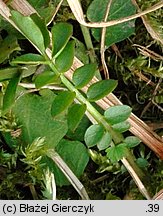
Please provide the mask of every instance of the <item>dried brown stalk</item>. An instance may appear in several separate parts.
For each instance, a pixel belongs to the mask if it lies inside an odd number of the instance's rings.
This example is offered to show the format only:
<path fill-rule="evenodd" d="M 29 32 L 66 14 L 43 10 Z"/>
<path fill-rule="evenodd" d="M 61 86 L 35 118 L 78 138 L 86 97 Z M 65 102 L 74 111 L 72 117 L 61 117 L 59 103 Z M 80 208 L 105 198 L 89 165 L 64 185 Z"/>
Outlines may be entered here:
<path fill-rule="evenodd" d="M 141 139 L 150 149 L 156 153 L 156 155 L 162 159 L 163 159 L 163 140 L 155 133 L 151 130 L 149 126 L 145 124 L 145 123 L 132 113 L 129 119 L 128 120 L 131 126 L 130 130 L 133 134 Z M 101 100 L 97 101 L 97 104 L 105 110 L 110 106 L 119 105 L 117 104 L 122 104 L 117 97 L 113 94 L 109 94 L 108 96 Z M 8 7 L 7 7 L 2 0 L 0 0 L 0 14 L 12 24 L 15 26 L 11 21 L 9 18 L 10 14 Z M 74 58 L 74 62 L 72 66 L 71 70 L 68 71 L 66 75 L 71 81 L 71 77 L 73 73 L 73 72 L 76 68 L 80 67 L 83 65 L 78 58 Z M 91 83 L 97 82 L 98 80 L 95 76 Z M 84 90 L 82 91 L 86 92 L 88 88 L 88 86 L 82 89 Z M 12 1 L 13 3 L 17 1 L 19 0 L 14 0 Z M 25 2 L 26 1 L 22 0 L 21 2 Z"/>
<path fill-rule="evenodd" d="M 122 162 L 125 166 L 134 180 L 135 180 L 135 182 L 138 187 L 140 192 L 146 197 L 146 199 L 150 200 L 151 198 L 143 183 L 142 182 L 136 174 L 133 169 L 129 162 L 124 158 L 121 160 Z"/>
<path fill-rule="evenodd" d="M 11 7 L 19 12 L 24 14 L 24 16 L 27 16 L 33 14 L 31 13 L 36 13 L 38 14 L 36 10 L 26 1 L 20 0 L 14 0 L 12 1 L 11 1 L 10 5 Z"/>
<path fill-rule="evenodd" d="M 138 47 L 138 49 L 142 55 L 143 55 L 152 59 L 156 61 L 163 61 L 163 56 L 158 54 L 158 53 L 155 52 L 143 46 L 136 44 L 132 45 L 135 47 Z"/>
<path fill-rule="evenodd" d="M 109 73 L 105 60 L 105 43 L 106 29 L 107 31 L 106 27 L 104 27 L 102 28 L 101 37 L 101 46 L 100 50 L 101 56 L 101 60 L 104 72 L 105 78 L 109 78 Z M 106 11 L 104 19 L 104 20 L 106 23 L 109 13 L 112 2 L 112 0 L 110 0 L 107 5 Z"/>
<path fill-rule="evenodd" d="M 162 7 L 163 7 L 163 1 L 161 1 L 158 3 L 145 10 L 131 16 L 125 17 L 120 19 L 114 20 L 107 22 L 93 22 L 87 23 L 85 20 L 82 8 L 80 4 L 79 0 L 67 0 L 68 3 L 75 17 L 79 23 L 85 26 L 89 27 L 98 28 L 107 27 L 115 25 L 135 19 L 149 13 L 154 11 Z"/>
<path fill-rule="evenodd" d="M 151 25 L 147 17 L 146 15 L 145 17 L 145 14 L 141 16 L 142 22 L 143 20 L 144 25 L 146 28 L 148 32 L 151 36 L 153 39 L 159 41 L 163 46 L 163 38 L 161 37 L 160 36 L 156 30 L 155 32 L 155 30 Z M 133 4 L 137 7 L 138 12 L 142 12 L 141 11 L 136 1 L 137 0 L 132 0 Z M 163 1 L 160 1 L 161 4 Z"/>
<path fill-rule="evenodd" d="M 162 189 L 151 199 L 156 200 L 163 200 L 163 189 Z"/>
<path fill-rule="evenodd" d="M 76 190 L 82 198 L 82 199 L 86 200 L 90 200 L 89 199 L 88 195 L 83 185 L 82 184 L 74 174 L 63 160 L 58 154 L 58 153 L 53 150 L 50 150 L 48 153 L 48 155 L 55 163 L 64 174 L 72 185 Z"/>
<path fill-rule="evenodd" d="M 156 135 L 158 134 L 153 133 L 147 125 L 139 119 L 138 119 L 133 113 L 129 119 L 129 121 L 131 125 L 130 131 L 137 136 L 147 144 L 160 158 L 163 158 L 163 147 L 162 149 L 163 144 L 160 137 Z M 59 159 L 58 161 L 59 156 L 58 155 L 52 159 L 55 161 L 55 162 L 62 170 L 72 184 L 80 194 L 83 198 L 88 198 L 86 192 L 87 191 L 83 191 L 83 185 L 80 189 L 80 184 L 76 185 L 76 183 L 74 183 L 74 174 L 66 166 L 66 164 L 61 164 Z M 128 161 L 125 159 L 122 160 L 125 166 L 126 162 L 129 165 L 126 165 L 129 170 L 129 171 L 140 190 L 148 200 L 150 197 L 144 186 L 134 170 L 129 168 L 132 168 Z M 113 106 L 117 104 L 122 104 L 113 94 L 109 94 L 108 96 L 103 99 L 98 101 L 97 104 L 99 104 L 103 109 L 107 109 L 109 106 Z M 71 81 L 71 77 L 74 70 L 75 69 L 82 66 L 82 63 L 76 58 L 74 58 L 74 62 L 72 68 L 66 74 L 66 75 Z M 157 143 L 152 146 L 150 142 L 150 140 L 154 141 Z M 99 81 L 98 80 L 98 79 L 94 77 L 94 78 L 91 83 Z M 87 92 L 88 86 L 84 88 L 83 89 L 84 93 L 86 90 Z M 0 1 L 0 12 L 2 16 L 1 9 L 1 0 Z M 11 24 L 9 17 L 7 17 L 7 19 Z M 49 55 L 51 50 L 47 50 L 47 55 L 49 51 Z M 68 169 L 69 173 L 66 173 Z M 16 0 L 13 0 L 13 2 L 18 0 Z M 84 192 L 86 194 L 83 196 Z"/>
<path fill-rule="evenodd" d="M 162 159 L 163 159 L 163 141 L 160 136 L 159 136 L 154 132 L 150 129 L 150 127 L 141 120 L 135 115 L 134 116 L 133 112 L 128 120 L 131 126 L 130 131 L 136 136 L 140 138 L 143 142 L 145 144 L 153 151 L 157 154 L 156 155 Z M 112 106 L 120 104 L 122 104 L 120 100 L 113 94 L 112 93 L 110 94 L 104 98 L 96 102 L 99 106 L 105 110 L 109 107 Z M 66 75 L 71 80 L 73 72 L 76 68 L 81 67 L 83 64 L 75 57 L 73 65 L 71 70 L 68 71 Z M 89 86 L 91 84 L 98 81 L 98 80 L 95 76 L 88 86 L 84 87 L 82 90 L 86 93 Z"/>

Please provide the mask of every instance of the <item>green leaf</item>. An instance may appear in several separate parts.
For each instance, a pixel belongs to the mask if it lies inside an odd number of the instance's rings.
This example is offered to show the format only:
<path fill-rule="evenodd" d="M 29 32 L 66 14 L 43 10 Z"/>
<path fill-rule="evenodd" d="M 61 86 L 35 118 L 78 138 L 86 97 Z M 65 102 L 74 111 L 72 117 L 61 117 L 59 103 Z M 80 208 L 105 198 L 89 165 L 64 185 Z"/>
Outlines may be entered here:
<path fill-rule="evenodd" d="M 46 49 L 49 45 L 50 43 L 50 36 L 44 20 L 41 18 L 36 14 L 33 14 L 30 16 L 31 18 L 34 22 L 39 28 L 43 36 L 44 40 L 44 45 Z"/>
<path fill-rule="evenodd" d="M 20 30 L 23 35 L 30 41 L 31 41 L 31 43 L 37 47 L 37 49 L 41 51 L 41 53 L 44 53 L 45 51 L 44 39 L 42 33 L 40 29 L 32 19 L 32 18 L 28 16 L 24 16 L 18 12 L 16 11 L 11 11 L 11 18 Z"/>
<path fill-rule="evenodd" d="M 108 47 L 115 43 L 119 42 L 125 39 L 134 33 L 135 29 L 135 20 L 130 20 L 130 21 L 122 23 L 117 25 L 111 26 L 106 28 L 105 45 Z M 131 0 L 114 0 L 111 5 L 108 18 L 107 21 L 118 19 L 129 16 L 135 14 L 136 10 L 136 8 L 133 4 Z M 87 15 L 88 19 L 92 22 L 98 22 L 103 21 L 105 16 L 106 10 L 108 4 L 108 0 L 102 0 L 104 1 L 98 0 L 94 0 L 90 5 L 87 11 Z M 101 35 L 101 28 L 92 28 L 92 33 L 94 37 L 97 41 L 100 41 Z"/>
<path fill-rule="evenodd" d="M 63 115 L 56 119 L 52 118 L 50 109 L 53 101 L 56 96 L 52 91 L 46 89 L 40 91 L 40 96 L 33 94 L 25 94 L 19 98 L 16 102 L 14 107 L 13 108 L 13 112 L 17 121 L 18 125 L 21 125 L 22 133 L 22 139 L 25 144 L 31 144 L 36 138 L 41 137 L 45 137 L 45 142 L 50 146 L 48 147 L 54 148 L 66 134 L 68 129 L 67 125 L 67 121 L 65 120 L 65 116 Z"/>
<path fill-rule="evenodd" d="M 106 131 L 102 138 L 98 143 L 97 146 L 99 150 L 103 150 L 107 148 L 108 148 L 108 147 L 110 144 L 112 140 L 112 139 L 111 135 L 107 132 Z"/>
<path fill-rule="evenodd" d="M 34 8 L 38 9 L 42 7 L 47 7 L 48 5 L 48 1 L 44 0 L 36 0 L 38 1 L 32 0 L 28 0 L 28 1 Z"/>
<path fill-rule="evenodd" d="M 144 158 L 137 158 L 136 161 L 137 165 L 141 168 L 147 168 L 149 166 L 149 162 Z"/>
<path fill-rule="evenodd" d="M 130 126 L 129 122 L 125 121 L 118 123 L 113 125 L 112 128 L 117 132 L 122 133 L 128 130 L 129 130 Z"/>
<path fill-rule="evenodd" d="M 17 73 L 17 75 L 11 79 L 8 85 L 3 98 L 3 105 L 2 110 L 4 115 L 9 109 L 10 109 L 13 104 L 15 100 L 15 98 L 17 86 L 20 80 L 21 74 L 22 73 Z"/>
<path fill-rule="evenodd" d="M 36 66 L 30 65 L 30 66 L 28 65 L 24 67 L 11 67 L 5 68 L 0 70 L 0 81 L 3 81 L 8 80 L 13 78 L 18 74 L 16 73 L 20 73 L 21 71 L 22 77 L 22 78 L 27 77 L 33 74 L 36 70 Z"/>
<path fill-rule="evenodd" d="M 104 113 L 104 115 L 110 124 L 116 124 L 127 120 L 130 115 L 132 110 L 131 107 L 130 107 L 126 105 L 115 105 L 117 106 L 109 107 Z"/>
<path fill-rule="evenodd" d="M 19 46 L 18 42 L 17 41 L 16 37 L 12 36 L 8 35 L 10 36 L 8 36 L 1 42 L 0 47 L 0 63 L 4 62 L 5 60 L 9 58 L 10 54 L 14 52 L 15 51 L 19 51 L 22 49 Z"/>
<path fill-rule="evenodd" d="M 44 71 L 44 72 L 40 74 L 36 77 L 34 81 L 36 86 L 37 89 L 38 87 L 38 89 L 45 85 L 52 83 L 55 83 L 59 81 L 59 78 L 54 72 L 50 71 Z"/>
<path fill-rule="evenodd" d="M 54 100 L 52 105 L 51 112 L 52 116 L 54 117 L 65 111 L 72 103 L 75 97 L 75 93 L 73 92 L 68 91 L 64 91 L 60 93 L 59 93 Z"/>
<path fill-rule="evenodd" d="M 93 84 L 89 87 L 87 92 L 87 96 L 90 101 L 96 101 L 102 98 L 110 93 L 115 89 L 117 85 L 117 81 L 115 80 L 110 79 L 108 80 L 102 80 Z"/>
<path fill-rule="evenodd" d="M 73 31 L 73 28 L 71 24 L 65 23 L 59 23 L 55 24 L 52 28 L 51 33 L 52 31 L 52 57 L 55 57 L 56 58 L 63 50 L 67 44 L 69 40 L 72 35 Z"/>
<path fill-rule="evenodd" d="M 69 108 L 68 113 L 68 126 L 71 131 L 75 131 L 84 115 L 86 110 L 86 106 L 84 103 L 83 105 L 77 104 L 73 104 L 75 105 L 71 105 L 73 106 Z"/>
<path fill-rule="evenodd" d="M 73 63 L 75 48 L 75 43 L 74 41 L 70 41 L 66 46 L 59 56 L 57 57 L 55 63 L 57 70 L 61 73 L 63 73 L 69 70 Z"/>
<path fill-rule="evenodd" d="M 54 1 L 51 5 L 51 3 L 46 1 L 47 5 L 46 7 L 44 6 L 45 7 L 40 7 L 36 9 L 40 15 L 45 21 L 46 25 L 49 26 L 49 25 L 52 21 L 54 18 L 54 12 L 56 8 L 57 4 L 58 3 L 54 4 Z M 34 6 L 36 3 L 35 1 Z"/>
<path fill-rule="evenodd" d="M 127 148 L 123 142 L 122 144 L 118 144 L 120 145 L 110 147 L 106 150 L 108 159 L 110 159 L 112 163 L 116 163 L 117 162 L 127 155 Z"/>
<path fill-rule="evenodd" d="M 76 88 L 80 89 L 87 85 L 92 79 L 94 77 L 96 69 L 96 64 L 87 64 L 89 65 L 85 65 L 75 70 L 75 72 L 73 74 L 72 80 L 76 87 Z"/>
<path fill-rule="evenodd" d="M 17 57 L 13 60 L 12 60 L 11 64 L 31 64 L 29 65 L 33 64 L 35 65 L 36 64 L 45 64 L 46 62 L 43 56 L 39 55 L 40 54 L 36 54 L 28 53 L 30 54 L 25 54 L 21 56 Z"/>
<path fill-rule="evenodd" d="M 85 46 L 84 43 L 83 43 L 79 40 L 75 38 L 74 37 L 75 43 L 75 56 L 84 64 L 89 64 L 89 58 L 88 51 Z"/>
<path fill-rule="evenodd" d="M 91 124 L 89 120 L 86 115 L 84 115 L 78 126 L 75 131 L 72 131 L 69 129 L 66 135 L 68 138 L 68 139 L 73 140 L 83 141 L 82 142 L 84 141 L 84 136 L 87 129 Z"/>
<path fill-rule="evenodd" d="M 5 68 L 0 70 L 0 81 L 4 81 L 15 77 L 17 74 L 19 70 L 17 67 L 13 67 L 11 68 L 10 66 L 9 68 Z"/>
<path fill-rule="evenodd" d="M 37 66 L 35 65 L 24 65 L 26 66 L 18 67 L 22 74 L 22 78 L 28 77 L 29 76 L 35 73 L 37 68 Z"/>
<path fill-rule="evenodd" d="M 58 153 L 70 168 L 74 173 L 77 177 L 80 177 L 83 173 L 87 165 L 89 160 L 89 156 L 86 148 L 81 142 L 77 141 L 70 141 L 62 139 L 60 143 L 57 146 L 56 150 Z M 60 186 L 67 185 L 69 185 L 70 184 L 66 177 L 64 175 L 57 166 L 53 163 L 49 164 L 51 169 L 53 170 L 55 176 L 56 184 Z"/>
<path fill-rule="evenodd" d="M 89 148 L 94 146 L 102 139 L 104 132 L 104 128 L 100 125 L 96 124 L 91 126 L 87 129 L 87 130 L 85 134 L 85 135 L 84 139 L 86 144 Z"/>
<path fill-rule="evenodd" d="M 128 148 L 132 148 L 140 144 L 141 140 L 138 138 L 134 136 L 129 136 L 124 139 L 124 143 L 126 143 Z"/>

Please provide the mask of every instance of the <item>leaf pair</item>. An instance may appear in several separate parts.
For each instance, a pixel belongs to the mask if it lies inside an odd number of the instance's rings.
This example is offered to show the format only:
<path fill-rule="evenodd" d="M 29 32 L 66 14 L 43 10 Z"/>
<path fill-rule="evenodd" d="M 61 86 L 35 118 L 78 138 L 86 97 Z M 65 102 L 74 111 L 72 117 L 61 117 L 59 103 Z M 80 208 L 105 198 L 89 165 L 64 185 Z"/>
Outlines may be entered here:
<path fill-rule="evenodd" d="M 71 66 L 73 62 L 75 51 L 75 42 L 73 41 L 69 41 L 72 35 L 73 31 L 72 25 L 71 25 L 67 23 L 58 23 L 53 26 L 51 31 L 52 35 L 52 55 L 53 61 L 55 64 L 55 66 L 59 73 L 63 73 L 70 69 Z"/>
<path fill-rule="evenodd" d="M 74 104 L 72 105 L 73 102 L 75 97 L 75 93 L 74 92 L 66 91 L 62 91 L 64 92 L 60 92 L 55 98 L 52 104 L 51 111 L 51 115 L 52 113 L 53 118 L 57 117 L 57 116 L 66 111 L 67 111 L 67 118 L 68 126 L 69 130 L 74 131 L 75 131 L 85 113 L 86 109 L 86 105 L 78 104 Z"/>
<path fill-rule="evenodd" d="M 33 14 L 30 16 L 24 16 L 18 12 L 16 11 L 11 11 L 11 18 L 17 26 L 21 32 L 42 54 L 44 54 L 47 47 L 49 46 L 50 42 L 50 38 L 49 33 L 47 29 L 45 24 L 43 23 L 42 19 L 35 14 Z"/>
<path fill-rule="evenodd" d="M 96 101 L 102 98 L 110 93 L 115 89 L 117 85 L 117 81 L 115 80 L 110 79 L 108 80 L 102 80 L 93 84 L 89 87 L 87 92 L 87 96 L 90 101 Z M 95 74 L 96 69 L 96 65 L 94 64 L 87 64 L 89 65 L 85 65 L 75 70 L 74 74 L 73 75 L 72 80 L 75 85 L 76 88 L 79 89 L 83 88 L 85 86 L 91 81 Z"/>
<path fill-rule="evenodd" d="M 97 124 L 90 126 L 87 130 L 85 134 L 85 138 L 84 136 L 85 142 L 86 144 L 89 148 L 95 146 L 96 144 L 99 150 L 103 150 L 107 148 L 110 144 L 112 140 L 112 138 L 110 134 L 104 130 L 104 129 L 101 125 Z"/>
<path fill-rule="evenodd" d="M 130 124 L 126 121 L 129 117 L 131 113 L 132 110 L 131 107 L 130 107 L 126 105 L 116 105 L 118 106 L 109 107 L 104 113 L 104 115 L 106 119 L 109 123 L 110 124 L 111 124 L 113 129 L 118 132 L 121 133 L 125 132 L 126 131 L 130 128 Z"/>
<path fill-rule="evenodd" d="M 106 148 L 107 156 L 112 162 L 113 163 L 115 163 L 122 159 L 122 158 L 127 156 L 128 152 L 128 148 L 132 148 L 140 144 L 140 139 L 134 136 L 129 136 L 124 139 L 123 143 L 120 144 L 115 146 L 109 147 L 107 150 Z"/>
<path fill-rule="evenodd" d="M 74 55 L 75 49 L 75 45 L 74 41 L 69 41 L 72 34 L 73 30 L 71 25 L 67 23 L 58 23 L 52 27 L 52 56 L 54 65 L 56 70 L 52 72 L 53 71 L 46 71 L 45 74 L 39 74 L 35 81 L 36 87 L 39 88 L 47 84 L 55 82 L 57 78 L 55 74 L 57 71 L 57 77 L 59 73 L 63 73 L 70 69 L 73 62 Z M 21 31 L 36 47 L 40 52 L 42 56 L 38 54 L 26 54 L 16 58 L 12 62 L 12 64 L 31 64 L 35 65 L 44 64 L 49 64 L 45 53 L 45 49 L 49 46 L 50 41 L 49 37 L 49 33 L 45 25 L 41 19 L 35 15 L 25 17 L 18 13 L 19 12 L 12 11 L 12 18 L 21 30 Z M 24 21 L 22 23 L 20 18 Z M 25 27 L 28 25 L 28 28 Z"/>

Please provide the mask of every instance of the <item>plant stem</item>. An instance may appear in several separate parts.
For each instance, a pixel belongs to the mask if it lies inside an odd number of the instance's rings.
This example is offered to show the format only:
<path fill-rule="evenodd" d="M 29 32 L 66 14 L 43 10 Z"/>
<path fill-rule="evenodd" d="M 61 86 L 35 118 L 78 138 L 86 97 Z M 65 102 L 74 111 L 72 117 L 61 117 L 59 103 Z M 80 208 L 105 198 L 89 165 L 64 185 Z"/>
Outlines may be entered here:
<path fill-rule="evenodd" d="M 95 120 L 105 128 L 111 135 L 115 145 L 123 142 L 124 138 L 123 135 L 113 130 L 109 123 L 105 120 L 104 116 L 99 113 L 93 106 L 82 94 L 79 90 L 75 88 L 75 86 L 63 75 L 65 74 L 60 74 L 57 70 L 54 63 L 51 61 L 50 61 L 49 57 L 46 56 L 46 60 L 48 58 L 49 65 L 54 72 L 58 75 L 60 75 L 61 80 L 64 85 L 71 91 L 76 93 L 76 98 L 81 104 L 85 104 L 87 108 L 87 110 Z M 133 158 L 131 153 L 129 152 L 126 158 L 130 163 L 137 174 L 140 178 L 141 179 L 142 179 L 144 175 L 142 171 L 137 165 L 135 162 L 134 158 Z"/>
<path fill-rule="evenodd" d="M 123 137 L 121 134 L 117 134 L 106 121 L 103 116 L 103 115 L 100 114 L 92 105 L 81 93 L 77 90 L 69 80 L 67 80 L 67 79 L 63 74 L 59 77 L 61 78 L 63 84 L 71 91 L 76 93 L 76 97 L 79 102 L 86 105 L 87 106 L 87 110 L 93 117 L 98 123 L 102 124 L 105 129 L 110 132 L 115 143 L 116 144 L 120 143 L 121 141 L 122 143 Z"/>
<path fill-rule="evenodd" d="M 145 175 L 143 171 L 139 168 L 135 162 L 136 158 L 134 156 L 131 152 L 131 151 L 128 150 L 127 155 L 126 157 L 128 162 L 134 170 L 137 175 L 138 173 L 139 178 L 142 179 L 146 176 Z"/>
<path fill-rule="evenodd" d="M 124 139 L 122 134 L 115 132 L 112 128 L 107 122 L 104 118 L 93 106 L 79 91 L 79 90 L 75 88 L 73 84 L 63 75 L 65 74 L 60 74 L 57 70 L 53 62 L 48 61 L 51 68 L 58 76 L 59 74 L 62 81 L 62 82 L 69 90 L 76 93 L 76 99 L 81 103 L 86 105 L 87 109 L 87 110 L 98 123 L 102 124 L 104 128 L 108 131 L 109 131 L 112 136 L 112 140 L 113 139 L 115 144 L 121 143 L 123 140 Z M 46 55 L 46 59 L 48 58 Z"/>
<path fill-rule="evenodd" d="M 90 60 L 91 63 L 97 63 L 96 58 L 96 56 L 92 42 L 89 29 L 88 28 L 88 27 L 81 25 L 80 25 L 83 35 L 87 49 L 88 49 Z M 101 80 L 101 76 L 99 70 L 97 70 L 95 74 L 98 79 Z"/>
<path fill-rule="evenodd" d="M 96 56 L 94 50 L 94 49 L 91 38 L 89 30 L 86 26 L 80 25 L 84 38 L 86 46 L 89 52 L 89 55 L 91 63 L 96 63 Z"/>

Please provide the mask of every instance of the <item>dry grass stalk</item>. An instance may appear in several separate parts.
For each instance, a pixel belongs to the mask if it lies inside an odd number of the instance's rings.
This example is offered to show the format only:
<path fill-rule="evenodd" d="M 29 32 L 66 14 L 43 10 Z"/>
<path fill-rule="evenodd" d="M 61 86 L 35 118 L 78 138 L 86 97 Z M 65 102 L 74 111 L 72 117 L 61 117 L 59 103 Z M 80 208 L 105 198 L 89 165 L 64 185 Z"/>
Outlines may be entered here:
<path fill-rule="evenodd" d="M 122 161 L 122 162 L 125 166 L 132 177 L 135 181 L 136 185 L 138 186 L 139 190 L 146 198 L 146 199 L 150 200 L 151 198 L 149 194 L 144 185 L 138 176 L 137 176 L 132 167 L 129 163 L 124 157 L 121 161 Z"/>
<path fill-rule="evenodd" d="M 53 157 L 55 155 L 51 155 L 53 158 L 53 159 L 55 162 L 67 177 L 71 183 L 81 196 L 84 199 L 88 199 L 87 193 L 82 185 L 67 166 L 61 158 L 57 155 L 55 156 L 57 157 Z M 135 182 L 138 186 L 142 194 L 148 199 L 150 198 L 147 191 L 142 183 L 140 179 L 136 173 L 132 168 L 131 170 L 131 166 L 128 161 L 124 158 L 122 161 L 132 176 Z M 142 123 L 144 126 L 144 130 L 147 134 L 149 127 L 142 122 L 137 117 L 132 114 L 132 115 L 129 120 L 129 121 L 131 125 L 132 126 L 130 130 L 143 140 L 139 133 L 138 129 L 142 128 Z M 102 100 L 99 100 L 97 103 L 104 109 L 109 108 L 107 107 L 112 106 L 118 104 L 123 104 L 112 94 L 110 94 Z M 82 64 L 77 58 L 74 58 L 74 63 L 71 70 L 68 71 L 66 75 L 71 81 L 71 77 L 74 70 L 75 69 L 83 65 Z M 161 155 L 159 150 L 160 144 L 159 142 L 153 149 L 157 155 L 158 154 L 161 158 L 163 155 L 162 149 L 161 153 Z M 136 124 L 137 128 L 137 130 L 135 130 L 135 129 L 134 125 L 136 120 L 140 123 L 140 125 Z M 95 77 L 92 81 L 92 82 L 96 82 L 98 81 Z M 84 93 L 86 90 L 87 92 L 88 85 L 87 87 L 83 88 Z M 50 55 L 50 50 L 48 50 L 47 51 Z M 13 0 L 13 2 L 16 1 L 18 0 Z M 151 137 L 151 134 L 148 135 Z M 8 16 L 9 22 L 10 20 Z M 149 143 L 147 144 L 151 147 L 149 144 Z M 134 118 L 134 120 L 131 119 Z M 134 131 L 138 131 L 138 132 L 136 132 Z M 151 132 L 152 131 L 148 132 L 151 133 Z M 1 0 L 0 3 L 1 4 Z M 127 166 L 126 164 L 127 162 Z M 75 182 L 74 180 L 75 178 Z"/>
<path fill-rule="evenodd" d="M 134 116 L 133 112 L 128 120 L 131 126 L 130 131 L 136 136 L 140 138 L 143 142 L 145 144 L 153 151 L 155 152 L 157 156 L 161 159 L 163 159 L 163 140 L 154 132 L 150 129 L 150 127 L 141 120 L 135 115 Z M 120 104 L 122 104 L 119 100 L 113 93 L 110 94 L 101 100 L 97 101 L 97 104 L 102 108 L 105 110 L 109 107 L 112 106 Z M 72 67 L 66 74 L 67 77 L 71 80 L 72 75 L 75 69 L 82 66 L 83 65 L 80 60 L 75 57 L 74 60 Z M 8 7 L 4 4 L 2 0 L 0 0 L 0 8 L 0 12 L 2 16 L 5 15 L 4 18 L 8 17 L 7 18 L 7 19 L 10 23 L 9 15 L 10 15 Z M 95 76 L 91 83 L 90 84 L 98 81 L 98 80 Z M 82 89 L 85 93 L 87 91 L 88 87 L 89 86 L 87 86 Z M 7 13 L 8 14 L 1 13 L 3 10 L 3 6 Z M 19 0 L 12 0 L 13 4 Z M 27 2 L 24 0 L 20 1 L 23 2 Z M 31 10 L 30 12 L 32 13 L 32 9 L 29 10 Z M 3 4 L 2 6 L 1 4 L 2 2 Z M 18 6 L 21 6 L 21 2 L 20 5 Z"/>
<path fill-rule="evenodd" d="M 159 41 L 163 46 L 163 39 L 161 36 L 160 38 L 160 33 L 159 35 L 157 31 L 155 31 L 155 30 L 151 25 L 147 17 L 148 16 L 142 15 L 141 18 L 144 24 L 144 25 L 146 28 L 148 32 L 151 36 L 153 39 Z M 138 12 L 142 12 L 141 11 L 136 1 L 137 0 L 132 0 L 133 4 L 137 7 Z M 163 1 L 160 1 L 161 4 Z"/>
<path fill-rule="evenodd" d="M 162 189 L 151 199 L 156 200 L 163 200 L 163 189 Z"/>
<path fill-rule="evenodd" d="M 101 60 L 104 72 L 105 78 L 109 79 L 109 73 L 106 62 L 105 61 L 105 46 L 106 30 L 107 30 L 106 27 L 104 27 L 102 28 L 101 37 L 101 45 L 100 50 L 101 56 Z M 110 0 L 107 5 L 106 11 L 105 14 L 104 21 L 106 22 L 108 17 L 111 5 L 112 4 L 112 0 Z"/>
<path fill-rule="evenodd" d="M 138 48 L 139 52 L 140 50 L 140 54 L 141 54 L 152 59 L 156 61 L 163 61 L 163 56 L 158 54 L 158 53 L 155 52 L 143 46 L 136 44 L 133 45 L 133 46 Z"/>
<path fill-rule="evenodd" d="M 11 1 L 10 5 L 13 9 L 18 11 L 19 12 L 24 14 L 24 16 L 27 16 L 33 14 L 31 13 L 36 13 L 38 14 L 36 10 L 26 1 L 20 0 L 15 0 L 17 1 L 13 0 L 15 1 Z"/>
<path fill-rule="evenodd" d="M 141 120 L 135 115 L 134 116 L 133 112 L 128 120 L 131 126 L 130 130 L 134 135 L 138 137 L 152 150 L 162 159 L 163 159 L 163 142 L 161 138 L 162 137 L 160 137 L 150 129 L 150 127 Z M 109 107 L 112 106 L 122 104 L 120 100 L 113 94 L 112 93 L 110 94 L 104 98 L 96 102 L 99 106 L 105 110 Z M 82 66 L 83 64 L 76 58 L 75 57 L 74 62 L 72 68 L 66 75 L 71 81 L 72 77 L 73 71 L 77 68 Z M 82 89 L 85 93 L 86 92 L 89 86 L 91 84 L 98 81 L 98 80 L 95 76 L 88 86 L 87 86 Z"/>
<path fill-rule="evenodd" d="M 125 17 L 120 19 L 114 20 L 107 22 L 93 22 L 87 23 L 85 20 L 82 8 L 80 4 L 79 0 L 67 0 L 68 3 L 75 17 L 79 23 L 83 25 L 88 27 L 99 28 L 112 26 L 118 24 L 132 20 L 137 18 L 154 11 L 162 7 L 163 7 L 163 1 L 161 1 L 158 3 L 145 10 L 131 16 Z"/>
<path fill-rule="evenodd" d="M 72 185 L 76 190 L 79 194 L 83 200 L 89 200 L 89 197 L 83 185 L 74 174 L 63 160 L 55 151 L 51 150 L 50 150 L 48 154 L 50 157 L 64 174 Z"/>

